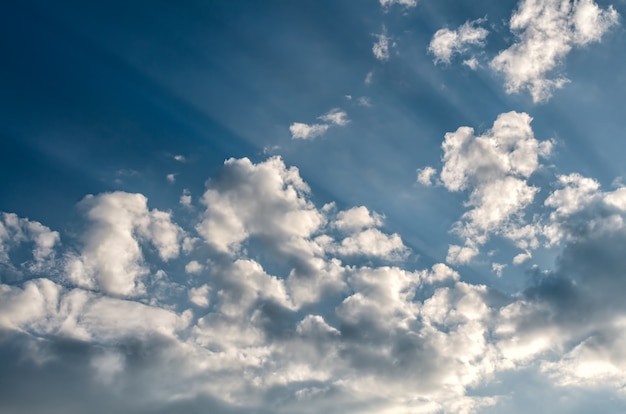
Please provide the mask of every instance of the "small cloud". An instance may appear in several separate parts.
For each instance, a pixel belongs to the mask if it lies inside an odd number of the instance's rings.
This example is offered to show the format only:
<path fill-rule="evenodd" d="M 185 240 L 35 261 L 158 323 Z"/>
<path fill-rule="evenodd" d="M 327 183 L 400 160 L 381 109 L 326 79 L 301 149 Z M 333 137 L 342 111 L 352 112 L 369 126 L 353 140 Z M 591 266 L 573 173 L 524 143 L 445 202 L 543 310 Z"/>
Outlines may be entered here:
<path fill-rule="evenodd" d="M 315 138 L 322 135 L 327 131 L 330 126 L 326 124 L 314 124 L 310 125 L 305 123 L 293 122 L 289 128 L 293 139 L 302 139 L 306 140 Z"/>
<path fill-rule="evenodd" d="M 169 183 L 175 183 L 176 179 L 176 174 L 171 173 L 173 174 L 167 174 L 166 178 Z"/>
<path fill-rule="evenodd" d="M 203 269 L 203 266 L 198 262 L 194 260 L 188 263 L 185 267 L 185 272 L 188 274 L 196 274 L 200 273 Z"/>
<path fill-rule="evenodd" d="M 470 246 L 466 246 L 450 245 L 448 251 L 446 262 L 454 265 L 459 264 L 467 264 L 479 253 L 477 248 Z"/>
<path fill-rule="evenodd" d="M 175 158 L 173 159 L 179 162 L 185 162 L 188 160 L 182 155 L 176 155 L 172 158 Z"/>
<path fill-rule="evenodd" d="M 493 264 L 492 262 L 492 270 L 498 277 L 502 277 L 503 271 L 507 266 L 508 265 L 494 262 Z"/>
<path fill-rule="evenodd" d="M 380 0 L 380 3 L 383 8 L 387 9 L 393 5 L 395 4 L 400 5 L 406 8 L 412 8 L 416 6 L 417 4 L 417 0 Z"/>
<path fill-rule="evenodd" d="M 479 64 L 478 60 L 474 57 L 471 58 L 463 61 L 463 64 L 472 70 L 476 70 L 478 68 Z"/>
<path fill-rule="evenodd" d="M 390 37 L 386 33 L 386 29 L 383 25 L 383 33 L 375 35 L 377 37 L 377 41 L 373 45 L 372 50 L 374 55 L 378 60 L 382 61 L 386 61 L 390 58 L 389 48 L 394 45 L 390 43 Z"/>
<path fill-rule="evenodd" d="M 328 112 L 318 117 L 318 119 L 326 123 L 307 124 L 298 122 L 292 123 L 289 128 L 293 139 L 305 139 L 303 140 L 313 139 L 324 134 L 332 126 L 346 126 L 350 121 L 347 117 L 347 113 L 339 108 L 335 108 Z"/>
<path fill-rule="evenodd" d="M 337 126 L 344 126 L 350 122 L 345 111 L 343 111 L 338 108 L 335 108 L 321 116 L 317 118 L 321 120 Z"/>
<path fill-rule="evenodd" d="M 209 299 L 208 296 L 210 292 L 210 287 L 206 284 L 197 288 L 193 288 L 189 290 L 188 296 L 190 301 L 196 305 L 200 307 L 208 307 L 209 303 Z"/>
<path fill-rule="evenodd" d="M 431 186 L 433 183 L 433 177 L 436 175 L 437 171 L 432 167 L 428 166 L 420 170 L 419 168 L 417 171 L 417 181 L 422 184 L 426 186 Z"/>
<path fill-rule="evenodd" d="M 190 191 L 188 189 L 184 189 L 182 194 L 179 200 L 179 203 L 184 206 L 187 207 L 191 206 L 192 199 Z"/>
<path fill-rule="evenodd" d="M 434 34 L 429 46 L 428 51 L 435 56 L 434 60 L 435 64 L 442 62 L 446 64 L 450 63 L 453 56 L 467 52 L 471 46 L 475 46 L 482 47 L 488 34 L 488 29 L 477 26 L 486 19 L 479 19 L 472 21 L 468 21 L 455 30 L 451 30 L 447 28 L 440 29 Z M 473 56 L 463 63 L 473 69 L 478 65 L 477 59 Z"/>
<path fill-rule="evenodd" d="M 531 258 L 533 256 L 528 252 L 524 252 L 526 253 L 521 253 L 517 255 L 513 258 L 513 264 L 515 265 L 519 265 L 525 262 Z"/>
<path fill-rule="evenodd" d="M 365 79 L 364 78 L 364 82 L 366 85 L 370 85 L 372 83 L 373 79 L 373 71 L 371 71 L 367 73 Z"/>
<path fill-rule="evenodd" d="M 364 97 L 360 97 L 357 101 L 357 105 L 365 107 L 372 107 L 371 98 L 363 96 Z"/>

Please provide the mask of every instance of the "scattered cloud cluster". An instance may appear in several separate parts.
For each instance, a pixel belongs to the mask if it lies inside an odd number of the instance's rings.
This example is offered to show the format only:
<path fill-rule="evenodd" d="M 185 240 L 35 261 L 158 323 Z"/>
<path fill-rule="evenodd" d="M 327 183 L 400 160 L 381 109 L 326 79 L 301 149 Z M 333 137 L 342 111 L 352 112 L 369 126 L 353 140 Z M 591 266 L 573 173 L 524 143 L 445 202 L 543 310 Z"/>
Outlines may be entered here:
<path fill-rule="evenodd" d="M 335 108 L 317 118 L 325 123 L 308 124 L 296 122 L 292 123 L 289 128 L 293 139 L 300 139 L 307 140 L 316 138 L 325 134 L 330 127 L 335 126 L 345 126 L 350 122 L 345 111 Z"/>
<path fill-rule="evenodd" d="M 459 54 L 463 54 L 469 51 L 471 47 L 480 47 L 484 46 L 485 40 L 490 31 L 478 25 L 484 22 L 484 18 L 472 21 L 468 21 L 455 30 L 451 30 L 447 28 L 440 29 L 434 34 L 429 46 L 429 52 L 435 56 L 435 63 L 441 63 L 450 64 L 453 56 Z M 476 57 L 470 56 L 465 62 L 470 68 L 475 69 L 477 62 Z"/>
<path fill-rule="evenodd" d="M 515 36 L 515 41 L 511 46 L 499 52 L 489 63 L 489 67 L 495 72 L 504 75 L 506 93 L 515 93 L 525 90 L 529 91 L 535 103 L 545 102 L 551 97 L 555 89 L 561 88 L 569 81 L 560 69 L 566 57 L 573 48 L 582 47 L 594 42 L 598 42 L 610 28 L 618 23 L 619 15 L 612 6 L 602 10 L 593 0 L 522 0 L 512 15 L 508 26 Z M 481 19 L 471 22 L 467 22 L 456 30 L 445 28 L 439 30 L 434 34 L 429 47 L 429 52 L 435 56 L 435 63 L 450 63 L 454 55 L 464 53 L 472 46 L 483 46 L 488 31 L 478 25 L 486 19 Z M 480 62 L 475 56 L 471 56 L 462 63 L 475 70 Z"/>
<path fill-rule="evenodd" d="M 612 6 L 603 10 L 593 0 L 570 1 L 561 1 L 547 0 L 539 1 L 523 0 L 510 19 L 510 28 L 516 35 L 516 42 L 509 48 L 500 52 L 491 62 L 491 67 L 504 75 L 506 82 L 506 89 L 510 94 L 527 88 L 535 102 L 543 102 L 550 98 L 554 89 L 560 88 L 569 81 L 561 73 L 551 76 L 551 72 L 558 68 L 568 53 L 575 47 L 583 46 L 600 40 L 606 31 L 618 22 L 618 14 Z"/>
<path fill-rule="evenodd" d="M 60 378 L 71 387 L 42 395 L 42 402 L 69 398 L 69 388 L 80 395 L 97 394 L 122 411 L 148 412 L 157 405 L 168 411 L 196 412 L 199 406 L 217 413 L 268 412 L 376 412 L 473 413 L 502 404 L 504 400 L 478 391 L 500 375 L 536 367 L 536 374 L 555 379 L 555 387 L 623 386 L 626 361 L 622 354 L 625 308 L 618 292 L 623 292 L 623 249 L 626 244 L 626 193 L 623 188 L 603 193 L 595 181 L 577 175 L 561 176 L 559 187 L 546 199 L 555 233 L 566 246 L 555 270 L 537 273 L 536 282 L 515 296 L 463 281 L 457 271 L 442 262 L 427 269 L 405 269 L 397 263 L 411 254 L 399 235 L 384 232 L 385 217 L 362 206 L 339 210 L 333 202 L 318 208 L 298 170 L 274 156 L 257 164 L 245 158 L 227 160 L 221 173 L 209 181 L 201 201 L 202 215 L 193 229 L 182 229 L 168 212 L 149 208 L 145 196 L 118 192 L 86 197 L 78 206 L 86 219 L 75 250 L 60 250 L 60 236 L 39 223 L 4 213 L 0 232 L 3 264 L 11 263 L 10 247 L 27 242 L 33 262 L 46 259 L 55 271 L 42 276 L 24 266 L 19 280 L 0 284 L 0 356 L 10 356 L 0 378 L 18 375 L 39 391 L 38 378 Z M 549 146 L 534 139 L 528 115 L 513 112 L 500 115 L 490 130 L 477 137 L 467 126 L 445 136 L 444 166 L 438 178 L 449 191 L 470 191 L 470 209 L 461 222 L 469 243 L 460 250 L 481 244 L 481 237 L 510 222 L 535 191 L 525 180 L 539 167 L 538 157 L 548 154 Z M 0 400 L 22 410 L 33 410 L 35 402 L 13 399 L 15 381 L 5 381 Z M 76 397 L 67 412 L 82 412 L 90 400 Z M 506 265 L 493 262 L 493 272 L 501 273 Z M 205 245 L 191 242 L 196 231 Z M 502 186 L 523 189 L 517 192 L 503 191 Z M 495 193 L 507 200 L 490 199 Z"/>

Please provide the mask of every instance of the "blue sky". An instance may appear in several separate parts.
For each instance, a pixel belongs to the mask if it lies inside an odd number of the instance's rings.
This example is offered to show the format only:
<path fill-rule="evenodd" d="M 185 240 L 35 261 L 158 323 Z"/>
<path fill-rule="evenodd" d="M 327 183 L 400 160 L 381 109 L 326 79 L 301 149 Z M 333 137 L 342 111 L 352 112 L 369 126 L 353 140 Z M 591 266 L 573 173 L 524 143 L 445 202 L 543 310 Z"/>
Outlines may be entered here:
<path fill-rule="evenodd" d="M 0 412 L 71 412 L 358 413 L 511 413 L 536 412 L 621 413 L 626 407 L 625 309 L 619 294 L 625 285 L 626 198 L 622 110 L 626 106 L 625 1 L 562 0 L 478 1 L 427 0 L 303 1 L 122 2 L 21 2 L 0 8 L 0 142 L 0 359 L 3 365 Z"/>

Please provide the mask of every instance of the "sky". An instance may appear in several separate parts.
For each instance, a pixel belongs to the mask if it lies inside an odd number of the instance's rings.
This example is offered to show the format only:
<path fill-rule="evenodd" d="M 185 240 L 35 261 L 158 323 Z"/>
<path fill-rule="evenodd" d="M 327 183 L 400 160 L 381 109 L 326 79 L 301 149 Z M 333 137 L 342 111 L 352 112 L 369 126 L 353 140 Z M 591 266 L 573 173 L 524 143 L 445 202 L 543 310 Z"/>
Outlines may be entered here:
<path fill-rule="evenodd" d="M 626 102 L 626 0 L 346 0 L 63 2 L 25 1 L 0 4 L 0 384 L 0 412 L 7 413 L 349 413 L 622 413 L 626 411 L 626 194 L 623 133 Z"/>

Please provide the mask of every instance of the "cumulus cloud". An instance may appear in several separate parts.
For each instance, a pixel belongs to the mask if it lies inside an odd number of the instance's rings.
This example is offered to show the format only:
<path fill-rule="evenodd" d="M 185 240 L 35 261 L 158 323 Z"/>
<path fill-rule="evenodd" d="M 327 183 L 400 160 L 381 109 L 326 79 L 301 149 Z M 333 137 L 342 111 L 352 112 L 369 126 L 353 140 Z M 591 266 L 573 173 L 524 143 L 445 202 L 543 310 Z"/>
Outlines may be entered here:
<path fill-rule="evenodd" d="M 504 75 L 507 93 L 515 93 L 524 89 L 529 91 L 534 102 L 543 102 L 550 98 L 554 90 L 562 87 L 569 80 L 558 70 L 569 52 L 575 47 L 581 47 L 600 40 L 607 30 L 618 22 L 618 14 L 612 6 L 602 10 L 593 0 L 570 1 L 550 0 L 522 0 L 510 20 L 510 29 L 516 36 L 515 43 L 498 54 L 490 63 L 491 67 Z"/>
<path fill-rule="evenodd" d="M 364 205 L 359 207 L 355 207 L 338 213 L 333 223 L 334 226 L 341 230 L 349 232 L 354 232 L 366 228 L 382 226 L 383 221 L 383 217 L 375 212 L 370 212 Z"/>
<path fill-rule="evenodd" d="M 312 139 L 322 135 L 331 127 L 327 124 L 313 124 L 309 125 L 304 123 L 295 122 L 290 125 L 290 130 L 293 139 Z"/>
<path fill-rule="evenodd" d="M 417 181 L 422 184 L 426 186 L 431 186 L 433 182 L 433 178 L 437 175 L 437 170 L 432 167 L 428 166 L 420 170 L 419 168 L 417 171 Z"/>
<path fill-rule="evenodd" d="M 460 127 L 454 132 L 446 133 L 443 145 L 443 166 L 439 176 L 442 185 L 451 192 L 469 191 L 469 198 L 466 204 L 470 208 L 455 225 L 454 231 L 465 240 L 465 246 L 450 246 L 447 261 L 453 264 L 467 263 L 479 253 L 478 247 L 486 242 L 490 234 L 500 234 L 513 240 L 521 247 L 526 248 L 537 244 L 534 227 L 524 226 L 522 214 L 523 209 L 531 203 L 539 189 L 529 184 L 528 179 L 539 167 L 539 156 L 547 157 L 551 150 L 551 141 L 539 142 L 535 138 L 530 124 L 533 118 L 524 113 L 510 112 L 499 115 L 491 129 L 476 137 L 471 127 Z M 429 178 L 433 175 L 432 171 L 424 169 Z"/>
<path fill-rule="evenodd" d="M 325 123 L 308 124 L 297 122 L 292 123 L 289 128 L 293 139 L 300 139 L 309 140 L 324 135 L 331 126 L 346 126 L 349 122 L 346 112 L 337 108 L 335 108 L 317 118 Z"/>
<path fill-rule="evenodd" d="M 384 233 L 384 216 L 363 206 L 338 211 L 333 202 L 318 209 L 299 171 L 275 157 L 256 163 L 244 158 L 227 160 L 220 175 L 208 181 L 199 222 L 191 222 L 206 244 L 185 250 L 192 257 L 177 258 L 181 244 L 192 244 L 193 237 L 172 222 L 170 213 L 148 209 L 146 198 L 140 194 L 110 193 L 86 197 L 79 205 L 88 222 L 80 229 L 79 252 L 60 254 L 59 275 L 0 284 L 0 357 L 3 363 L 0 407 L 27 407 L 21 411 L 45 411 L 45 403 L 71 413 L 104 411 L 89 406 L 99 397 L 120 412 L 213 412 L 220 414 L 255 412 L 391 412 L 472 413 L 500 409 L 510 396 L 492 393 L 492 386 L 513 373 L 527 371 L 560 387 L 623 387 L 626 362 L 623 354 L 626 307 L 623 302 L 626 237 L 626 189 L 603 191 L 595 181 L 578 175 L 566 175 L 546 198 L 547 223 L 558 227 L 564 247 L 553 270 L 534 272 L 524 291 L 510 294 L 467 282 L 458 271 L 443 263 L 416 270 L 412 262 L 377 265 L 362 260 L 344 264 L 355 255 L 384 258 L 404 248 L 399 235 Z M 444 146 L 444 168 L 438 177 L 445 188 L 472 193 L 489 180 L 525 179 L 537 170 L 541 144 L 533 140 L 526 114 L 508 113 L 498 118 L 492 129 L 477 137 L 465 130 L 450 133 Z M 60 247 L 56 233 L 39 223 L 30 237 L 25 229 L 30 221 L 5 214 L 0 229 L 1 246 L 12 246 L 25 237 L 37 250 L 36 234 L 43 234 L 41 256 L 50 259 Z M 133 296 L 149 283 L 142 275 L 156 265 L 165 267 L 154 274 L 168 290 L 164 297 Z M 94 269 L 86 283 L 68 283 L 72 262 Z M 24 383 L 37 392 L 37 405 L 19 396 Z M 471 245 L 449 250 L 460 257 L 474 254 Z M 162 295 L 160 290 L 143 289 L 147 294 Z M 493 263 L 494 272 L 502 271 L 504 264 Z M 485 160 L 471 158 L 478 151 Z"/>
<path fill-rule="evenodd" d="M 482 47 L 489 33 L 487 29 L 479 26 L 479 24 L 483 23 L 484 19 L 473 20 L 466 22 L 455 30 L 444 28 L 438 30 L 433 36 L 429 45 L 429 52 L 435 56 L 435 63 L 442 63 L 449 64 L 454 55 L 463 54 L 469 51 L 471 47 Z M 474 57 L 470 57 L 466 62 L 469 67 L 473 69 L 477 66 L 477 62 Z"/>
<path fill-rule="evenodd" d="M 19 278 L 21 270 L 26 270 L 32 272 L 37 272 L 50 271 L 53 265 L 56 254 L 55 249 L 60 245 L 60 236 L 58 232 L 54 231 L 38 222 L 19 217 L 15 214 L 11 213 L 1 213 L 0 218 L 0 266 L 4 266 L 7 273 L 0 280 L 4 279 L 10 273 Z M 22 263 L 17 267 L 13 265 L 10 256 L 11 252 L 17 250 L 24 245 L 28 246 L 30 259 Z"/>
<path fill-rule="evenodd" d="M 144 286 L 141 280 L 150 270 L 143 260 L 141 241 L 149 242 L 156 250 L 160 258 L 165 261 L 178 257 L 183 231 L 179 226 L 172 222 L 170 213 L 148 208 L 146 197 L 140 194 L 133 194 L 121 192 L 116 192 L 93 196 L 88 196 L 79 204 L 88 221 L 88 226 L 83 235 L 82 246 L 79 253 L 70 256 L 66 265 L 68 279 L 77 285 L 93 289 L 100 289 L 107 293 L 127 296 L 144 293 Z"/>

